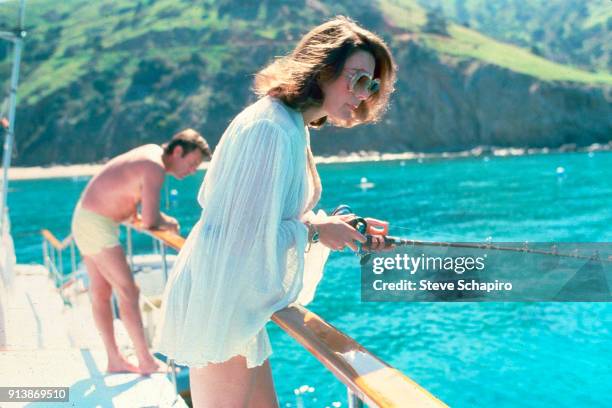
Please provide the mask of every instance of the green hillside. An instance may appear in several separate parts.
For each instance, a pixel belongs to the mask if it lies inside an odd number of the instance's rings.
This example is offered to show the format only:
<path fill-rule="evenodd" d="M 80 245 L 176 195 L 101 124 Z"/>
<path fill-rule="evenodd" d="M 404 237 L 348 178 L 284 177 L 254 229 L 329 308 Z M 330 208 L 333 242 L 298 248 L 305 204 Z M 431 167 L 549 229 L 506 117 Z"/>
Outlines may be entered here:
<path fill-rule="evenodd" d="M 425 41 L 427 45 L 441 52 L 453 55 L 468 57 L 488 62 L 511 70 L 529 75 L 545 80 L 554 80 L 612 84 L 612 74 L 606 73 L 593 73 L 557 63 L 536 55 L 523 48 L 494 40 L 475 31 L 453 23 L 448 30 L 451 37 L 437 36 L 430 35 L 426 37 Z"/>
<path fill-rule="evenodd" d="M 612 42 L 612 2 L 608 0 L 493 0 L 443 0 L 439 1 L 419 0 L 419 3 L 431 10 L 436 9 L 454 23 L 470 27 L 488 36 L 526 48 L 537 54 L 554 61 L 596 72 L 612 72 L 612 54 L 610 46 Z"/>
<path fill-rule="evenodd" d="M 92 1 L 73 0 L 60 2 L 39 0 L 28 3 L 27 24 L 30 28 L 27 46 L 24 56 L 24 74 L 20 94 L 24 103 L 31 104 L 89 72 L 117 68 L 118 62 L 122 61 L 120 69 L 127 80 L 135 71 L 138 63 L 136 56 L 158 57 L 178 62 L 190 58 L 195 51 L 206 63 L 207 71 L 212 74 L 220 70 L 225 60 L 231 58 L 237 49 L 257 45 L 257 41 L 276 40 L 291 45 L 291 40 L 317 21 L 317 10 L 305 8 L 282 13 L 283 6 L 275 7 L 275 2 L 262 2 L 254 7 L 230 1 L 196 3 L 189 1 L 160 0 L 128 1 Z M 421 32 L 424 44 L 442 53 L 477 59 L 546 80 L 612 83 L 612 75 L 604 73 L 595 74 L 551 62 L 524 49 L 494 40 L 473 30 L 453 24 L 448 27 L 449 37 L 422 33 L 427 22 L 426 11 L 413 0 L 382 0 L 379 5 L 385 19 L 408 32 Z M 156 35 L 186 29 L 185 36 L 198 36 L 183 43 L 178 38 L 165 44 L 156 43 Z M 7 28 L 10 16 L 16 14 L 16 2 L 0 3 L 8 11 L 1 13 L 0 25 Z M 321 3 L 321 8 L 329 14 L 346 11 L 340 6 L 325 6 Z M 126 80 L 117 84 L 117 93 L 126 90 L 130 83 Z M 6 57 L 1 74 L 9 74 Z M 293 15 L 291 19 L 283 19 L 283 14 Z M 228 39 L 238 39 L 229 45 Z M 598 24 L 586 20 L 584 24 Z"/>
<path fill-rule="evenodd" d="M 451 22 L 447 22 L 447 35 L 439 35 L 423 32 L 427 24 L 427 11 L 411 0 L 383 0 L 381 4 L 386 16 L 396 26 L 420 35 L 412 37 L 417 40 L 421 39 L 426 45 L 442 53 L 462 57 L 466 57 L 484 61 L 518 72 L 533 76 L 545 80 L 555 80 L 612 84 L 612 73 L 606 72 L 594 73 L 557 63 L 534 54 L 526 48 L 498 41 L 474 30 Z"/>
<path fill-rule="evenodd" d="M 612 82 L 611 73 L 593 73 L 546 59 L 531 52 L 530 48 L 509 44 L 458 24 L 421 6 L 416 0 L 347 1 L 327 2 L 316 0 L 267 0 L 256 2 L 233 0 L 208 1 L 146 0 L 55 1 L 49 0 L 27 1 L 26 23 L 28 34 L 24 49 L 19 95 L 19 121 L 22 133 L 17 143 L 17 162 L 38 163 L 100 160 L 139 143 L 162 140 L 182 127 L 191 126 L 205 131 L 213 142 L 220 136 L 228 120 L 253 97 L 249 90 L 253 74 L 275 56 L 285 54 L 309 28 L 337 14 L 348 15 L 385 38 L 397 55 L 400 68 L 399 90 L 416 87 L 403 73 L 422 64 L 430 64 L 431 75 L 422 79 L 438 88 L 441 77 L 434 75 L 436 70 L 446 70 L 458 76 L 467 74 L 453 67 L 464 62 L 480 67 L 499 67 L 500 83 L 509 83 L 508 75 L 523 74 L 554 87 L 564 87 L 554 81 L 580 85 L 609 86 Z M 16 20 L 17 1 L 0 2 L 0 30 L 12 29 Z M 7 42 L 0 42 L 0 82 L 9 84 L 11 54 Z M 422 148 L 446 139 L 438 148 L 459 148 L 469 144 L 451 141 L 449 136 L 457 132 L 449 126 L 441 130 L 446 134 L 433 137 Z M 393 141 L 378 140 L 380 150 L 414 148 L 413 143 L 393 135 Z M 394 96 L 397 107 L 423 103 L 422 109 L 431 110 L 426 101 L 413 101 L 401 91 Z M 374 148 L 364 134 L 363 138 L 344 149 Z M 410 116 L 399 114 L 388 126 L 405 127 L 397 121 L 410 121 Z M 600 26 L 600 21 L 592 13 L 584 22 L 585 26 Z M 340 149 L 331 142 L 320 142 L 324 153 Z M 423 60 L 407 51 L 416 49 L 428 58 Z M 470 132 L 483 127 L 479 124 L 467 126 Z M 483 137 L 480 130 L 470 137 L 476 140 Z M 457 96 L 456 104 L 470 95 Z M 477 92 L 463 89 L 456 88 L 456 92 Z M 396 134 L 395 128 L 389 128 L 388 135 Z"/>

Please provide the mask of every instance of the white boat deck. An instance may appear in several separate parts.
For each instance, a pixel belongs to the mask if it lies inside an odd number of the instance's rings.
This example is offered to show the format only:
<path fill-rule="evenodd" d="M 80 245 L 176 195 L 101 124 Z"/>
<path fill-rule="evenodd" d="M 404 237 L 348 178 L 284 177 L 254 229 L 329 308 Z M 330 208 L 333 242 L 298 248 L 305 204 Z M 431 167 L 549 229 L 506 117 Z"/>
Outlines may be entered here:
<path fill-rule="evenodd" d="M 94 325 L 87 293 L 71 297 L 73 307 L 65 307 L 62 300 L 42 266 L 20 266 L 16 268 L 14 284 L 11 293 L 1 294 L 4 312 L 3 316 L 0 307 L 0 340 L 4 339 L 5 344 L 0 347 L 0 386 L 39 387 L 70 387 L 70 402 L 60 403 L 34 403 L 34 407 L 151 407 L 187 407 L 181 398 L 176 396 L 173 385 L 166 375 L 161 373 L 145 377 L 135 374 L 105 374 L 106 356 L 101 340 Z M 129 339 L 120 321 L 116 319 L 115 326 L 118 343 L 125 354 L 130 355 Z M 27 406 L 31 404 L 0 402 L 0 407 Z"/>

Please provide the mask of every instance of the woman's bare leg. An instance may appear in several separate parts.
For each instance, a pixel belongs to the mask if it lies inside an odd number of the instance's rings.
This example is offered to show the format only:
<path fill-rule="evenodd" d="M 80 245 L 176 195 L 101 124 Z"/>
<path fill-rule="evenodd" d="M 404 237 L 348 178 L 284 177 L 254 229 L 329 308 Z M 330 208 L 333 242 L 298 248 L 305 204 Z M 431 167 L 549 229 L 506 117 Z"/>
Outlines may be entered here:
<path fill-rule="evenodd" d="M 262 365 L 251 369 L 254 373 L 254 379 L 252 383 L 251 391 L 249 397 L 249 401 L 248 408 L 278 408 L 278 402 L 274 386 L 269 360 L 268 358 Z"/>
<path fill-rule="evenodd" d="M 245 408 L 249 407 L 266 408 L 278 406 L 271 379 L 270 371 L 268 360 L 264 365 L 248 370 L 245 357 L 237 356 L 223 363 L 210 364 L 202 368 L 190 368 L 190 377 L 191 397 L 194 408 Z"/>

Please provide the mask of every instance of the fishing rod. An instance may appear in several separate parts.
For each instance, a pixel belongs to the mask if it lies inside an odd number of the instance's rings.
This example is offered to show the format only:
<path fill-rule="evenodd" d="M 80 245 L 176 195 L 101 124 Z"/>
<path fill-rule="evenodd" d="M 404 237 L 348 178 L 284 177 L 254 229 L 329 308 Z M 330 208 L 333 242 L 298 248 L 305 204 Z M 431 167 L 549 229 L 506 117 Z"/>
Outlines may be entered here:
<path fill-rule="evenodd" d="M 557 246 L 553 245 L 551 251 L 538 250 L 529 248 L 527 241 L 522 248 L 500 246 L 491 244 L 490 242 L 481 244 L 471 243 L 414 240 L 388 235 L 388 222 L 356 216 L 355 218 L 346 222 L 366 237 L 367 241 L 364 243 L 358 243 L 358 248 L 357 255 L 362 257 L 362 264 L 366 262 L 373 253 L 382 250 L 399 247 L 405 247 L 409 246 L 462 248 L 516 252 L 588 260 L 593 260 L 607 262 L 612 262 L 612 254 L 606 258 L 600 258 L 598 251 L 596 250 L 592 256 L 579 255 L 577 249 L 572 253 L 561 253 L 557 251 Z M 332 213 L 332 215 L 345 215 L 354 214 L 348 205 L 342 204 L 337 207 Z M 378 247 L 373 249 L 375 236 L 381 237 L 384 244 L 382 248 Z"/>

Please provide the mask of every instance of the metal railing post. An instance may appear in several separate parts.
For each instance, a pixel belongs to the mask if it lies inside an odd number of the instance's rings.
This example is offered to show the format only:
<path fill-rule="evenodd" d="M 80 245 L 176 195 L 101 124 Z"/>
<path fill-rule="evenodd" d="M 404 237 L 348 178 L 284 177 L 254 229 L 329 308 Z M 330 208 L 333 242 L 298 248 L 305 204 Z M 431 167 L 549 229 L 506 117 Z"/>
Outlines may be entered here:
<path fill-rule="evenodd" d="M 50 258 L 51 262 L 55 268 L 56 265 L 56 260 L 55 262 L 56 257 L 55 250 L 57 250 L 53 247 L 52 246 L 50 253 L 51 257 Z"/>
<path fill-rule="evenodd" d="M 361 399 L 359 399 L 347 386 L 347 398 L 348 408 L 363 408 L 363 403 Z"/>
<path fill-rule="evenodd" d="M 71 265 L 71 272 L 72 274 L 76 273 L 77 268 L 76 261 L 76 253 L 74 239 L 71 238 L 70 245 Z"/>
<path fill-rule="evenodd" d="M 132 236 L 131 227 L 127 226 L 126 227 L 126 235 L 128 259 L 129 265 L 131 270 L 133 271 L 134 267 L 133 254 L 133 249 Z"/>
<path fill-rule="evenodd" d="M 159 249 L 158 244 L 159 244 L 158 240 L 154 237 L 152 237 L 153 253 L 155 254 L 159 253 Z"/>
<path fill-rule="evenodd" d="M 63 276 L 63 262 L 62 257 L 63 249 L 58 249 L 59 269 L 60 276 L 64 277 Z"/>
<path fill-rule="evenodd" d="M 163 280 L 164 284 L 167 282 L 168 278 L 168 269 L 166 255 L 166 248 L 164 243 L 160 241 L 160 254 L 162 262 L 162 268 Z"/>
<path fill-rule="evenodd" d="M 48 259 L 49 257 L 48 247 L 48 243 L 46 239 L 44 237 L 43 239 L 43 243 L 42 247 L 43 255 L 43 262 L 46 269 L 49 270 L 49 263 Z"/>
<path fill-rule="evenodd" d="M 175 392 L 178 396 L 178 387 L 177 383 L 176 372 L 175 363 L 173 359 L 169 359 L 168 362 L 168 366 L 171 371 L 171 380 L 175 390 Z"/>
<path fill-rule="evenodd" d="M 119 318 L 118 313 L 117 313 L 119 309 L 118 304 L 117 297 L 114 290 L 112 291 L 111 300 L 111 307 L 112 311 L 113 319 L 117 319 Z"/>
<path fill-rule="evenodd" d="M 15 133 L 16 106 L 17 102 L 17 91 L 19 78 L 21 58 L 21 54 L 26 33 L 24 28 L 25 0 L 21 0 L 19 6 L 19 24 L 17 29 L 13 33 L 9 33 L 8 38 L 13 44 L 13 59 L 9 92 L 8 98 L 9 102 L 8 109 L 8 127 L 6 135 L 4 139 L 2 165 L 3 165 L 2 182 L 2 188 L 0 194 L 0 232 L 4 232 L 5 223 L 8 219 L 3 216 L 7 210 L 8 178 L 8 170 L 10 166 L 13 152 Z M 2 32 L 2 38 L 7 39 L 4 32 Z"/>

